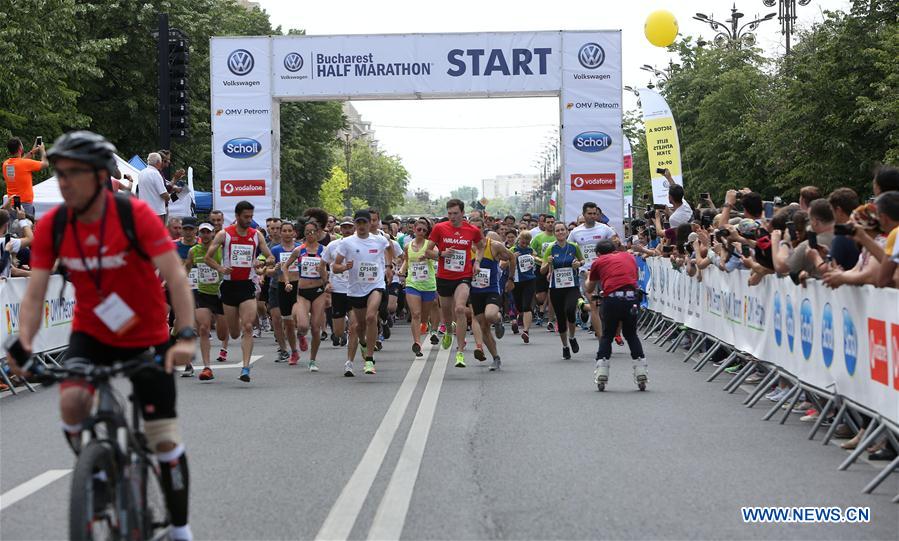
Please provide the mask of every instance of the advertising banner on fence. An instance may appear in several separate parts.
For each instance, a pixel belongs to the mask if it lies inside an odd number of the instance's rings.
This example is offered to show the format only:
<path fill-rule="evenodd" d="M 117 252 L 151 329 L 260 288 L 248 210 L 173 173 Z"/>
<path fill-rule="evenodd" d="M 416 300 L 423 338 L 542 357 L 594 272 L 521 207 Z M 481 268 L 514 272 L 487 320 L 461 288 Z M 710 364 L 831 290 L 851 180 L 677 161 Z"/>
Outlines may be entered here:
<path fill-rule="evenodd" d="M 846 286 L 832 290 L 817 281 L 810 281 L 806 287 L 795 286 L 791 280 L 767 276 L 759 286 L 747 286 L 748 271 L 724 272 L 714 268 L 706 269 L 700 282 L 673 268 L 668 261 L 660 258 L 651 258 L 646 261 L 650 274 L 649 301 L 648 307 L 692 328 L 709 334 L 759 359 L 775 364 L 804 381 L 820 388 L 835 391 L 899 423 L 899 290 Z"/>
<path fill-rule="evenodd" d="M 60 275 L 52 275 L 49 281 L 42 309 L 41 326 L 34 340 L 33 351 L 37 353 L 58 349 L 68 345 L 75 304 L 74 287 L 67 283 L 61 297 L 60 291 L 64 281 Z M 19 310 L 25 293 L 28 278 L 11 278 L 0 282 L 0 302 L 3 308 L 3 325 L 0 331 L 0 342 L 4 343 L 9 336 L 19 334 Z"/>
<path fill-rule="evenodd" d="M 621 32 L 613 31 L 366 35 L 338 36 L 213 37 L 210 44 L 214 205 L 232 219 L 234 204 L 244 198 L 255 204 L 257 222 L 280 212 L 278 103 L 282 101 L 547 96 L 560 96 L 562 122 L 560 208 L 564 221 L 575 221 L 585 201 L 597 202 L 610 222 L 623 236 L 623 141 L 621 125 Z"/>
<path fill-rule="evenodd" d="M 630 210 L 633 205 L 633 163 L 631 146 L 627 137 L 623 137 L 624 148 L 623 165 L 623 192 L 625 216 L 630 217 Z"/>
<path fill-rule="evenodd" d="M 683 181 L 678 136 L 674 120 L 670 108 L 664 98 L 656 92 L 642 87 L 639 91 L 643 114 L 650 171 L 652 182 L 653 200 L 655 204 L 668 204 L 668 181 L 662 174 L 657 172 L 658 169 L 668 169 L 677 184 L 683 185 Z"/>

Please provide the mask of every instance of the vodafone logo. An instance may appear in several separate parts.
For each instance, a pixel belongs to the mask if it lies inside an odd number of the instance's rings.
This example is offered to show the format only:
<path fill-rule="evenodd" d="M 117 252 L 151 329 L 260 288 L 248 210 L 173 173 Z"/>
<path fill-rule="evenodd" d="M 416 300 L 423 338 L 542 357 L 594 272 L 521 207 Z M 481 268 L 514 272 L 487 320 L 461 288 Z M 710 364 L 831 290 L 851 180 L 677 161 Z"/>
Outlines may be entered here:
<path fill-rule="evenodd" d="M 265 180 L 221 180 L 221 196 L 262 196 L 266 195 L 266 191 Z"/>
<path fill-rule="evenodd" d="M 614 190 L 616 186 L 616 176 L 613 172 L 606 174 L 571 174 L 571 190 Z"/>

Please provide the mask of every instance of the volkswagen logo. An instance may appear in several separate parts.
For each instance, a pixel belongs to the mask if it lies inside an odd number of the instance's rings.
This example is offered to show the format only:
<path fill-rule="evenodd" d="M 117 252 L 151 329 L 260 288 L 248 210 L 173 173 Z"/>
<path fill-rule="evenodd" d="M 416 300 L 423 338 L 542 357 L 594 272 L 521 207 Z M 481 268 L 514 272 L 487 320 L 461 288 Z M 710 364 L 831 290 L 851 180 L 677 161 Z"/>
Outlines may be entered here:
<path fill-rule="evenodd" d="M 605 57 L 605 53 L 602 47 L 596 43 L 590 42 L 583 45 L 580 49 L 578 55 L 578 60 L 583 67 L 589 69 L 595 69 L 599 67 L 604 63 Z"/>
<path fill-rule="evenodd" d="M 300 54 L 295 52 L 292 52 L 285 56 L 283 63 L 286 70 L 290 72 L 296 72 L 303 68 L 304 62 L 303 58 Z"/>
<path fill-rule="evenodd" d="M 248 51 L 244 49 L 237 49 L 228 56 L 228 69 L 235 75 L 240 76 L 244 76 L 250 73 L 253 69 L 255 63 L 253 55 Z"/>

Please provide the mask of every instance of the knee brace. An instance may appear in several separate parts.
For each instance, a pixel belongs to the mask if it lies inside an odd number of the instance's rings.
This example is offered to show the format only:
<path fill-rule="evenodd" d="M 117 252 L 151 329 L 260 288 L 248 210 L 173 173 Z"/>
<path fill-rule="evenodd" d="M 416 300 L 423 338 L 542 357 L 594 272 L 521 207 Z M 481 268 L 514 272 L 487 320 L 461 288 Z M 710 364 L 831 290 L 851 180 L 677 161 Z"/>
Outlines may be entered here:
<path fill-rule="evenodd" d="M 158 452 L 157 448 L 159 444 L 168 442 L 173 444 L 177 447 L 182 443 L 180 432 L 176 417 L 175 418 L 161 419 L 145 421 L 144 426 L 144 432 L 147 438 L 150 449 L 154 452 Z"/>

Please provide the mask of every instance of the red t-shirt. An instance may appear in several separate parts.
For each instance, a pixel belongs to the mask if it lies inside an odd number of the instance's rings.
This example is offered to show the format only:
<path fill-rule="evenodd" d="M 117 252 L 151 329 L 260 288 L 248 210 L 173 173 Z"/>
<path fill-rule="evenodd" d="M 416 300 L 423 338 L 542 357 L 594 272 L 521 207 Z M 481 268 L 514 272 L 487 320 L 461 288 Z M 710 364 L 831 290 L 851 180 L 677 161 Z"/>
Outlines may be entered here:
<path fill-rule="evenodd" d="M 589 272 L 589 280 L 595 282 L 600 282 L 603 294 L 607 295 L 615 291 L 627 288 L 636 288 L 638 281 L 638 269 L 634 256 L 626 252 L 615 252 L 610 254 L 600 255 L 594 261 Z"/>
<path fill-rule="evenodd" d="M 72 327 L 73 331 L 84 332 L 104 344 L 117 347 L 147 347 L 164 343 L 168 338 L 167 311 L 164 293 L 152 262 L 144 259 L 130 248 L 130 243 L 121 229 L 120 221 L 112 193 L 106 192 L 107 199 L 104 237 L 102 248 L 99 241 L 102 218 L 92 223 L 77 222 L 78 242 L 72 225 L 67 226 L 59 251 L 60 259 L 67 269 L 71 281 L 75 287 L 75 309 Z M 175 249 L 167 231 L 160 220 L 144 202 L 132 197 L 131 201 L 138 243 L 147 256 L 151 258 Z M 97 258 L 102 249 L 101 284 L 104 295 L 115 292 L 136 314 L 138 321 L 125 333 L 118 335 L 109 329 L 94 313 L 94 309 L 102 301 L 92 276 L 96 276 Z M 31 263 L 32 268 L 50 270 L 53 265 L 52 255 L 53 243 L 52 234 L 54 217 L 61 207 L 57 207 L 43 217 L 35 229 Z M 84 263 L 79 254 L 78 240 L 90 269 L 94 269 L 93 275 L 86 271 Z"/>
<path fill-rule="evenodd" d="M 472 266 L 473 262 L 472 253 L 474 247 L 482 238 L 481 230 L 464 221 L 459 228 L 454 227 L 449 220 L 435 225 L 430 235 L 429 240 L 434 242 L 441 253 L 448 250 L 454 250 L 450 254 L 439 257 L 438 262 L 437 278 L 449 280 L 459 280 L 472 278 Z"/>

